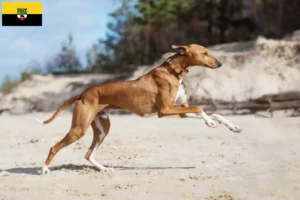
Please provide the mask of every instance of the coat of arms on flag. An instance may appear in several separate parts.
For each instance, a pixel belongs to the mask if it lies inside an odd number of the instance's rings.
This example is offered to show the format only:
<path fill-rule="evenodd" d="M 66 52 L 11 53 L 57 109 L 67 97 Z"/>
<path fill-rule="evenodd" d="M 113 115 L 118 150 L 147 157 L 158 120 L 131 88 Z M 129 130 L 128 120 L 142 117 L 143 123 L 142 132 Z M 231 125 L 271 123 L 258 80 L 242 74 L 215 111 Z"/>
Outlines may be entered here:
<path fill-rule="evenodd" d="M 27 8 L 17 8 L 17 16 L 19 20 L 25 20 L 27 17 Z"/>

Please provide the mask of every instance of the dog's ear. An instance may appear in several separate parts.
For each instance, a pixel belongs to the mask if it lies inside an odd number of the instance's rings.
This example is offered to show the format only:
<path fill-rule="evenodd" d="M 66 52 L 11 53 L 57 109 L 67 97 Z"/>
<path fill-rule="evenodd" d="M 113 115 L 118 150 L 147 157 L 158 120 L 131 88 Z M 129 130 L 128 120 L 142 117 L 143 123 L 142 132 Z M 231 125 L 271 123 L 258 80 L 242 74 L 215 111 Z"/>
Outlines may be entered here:
<path fill-rule="evenodd" d="M 188 54 L 189 52 L 189 50 L 187 46 L 173 45 L 172 44 L 172 48 L 177 50 L 180 54 Z"/>

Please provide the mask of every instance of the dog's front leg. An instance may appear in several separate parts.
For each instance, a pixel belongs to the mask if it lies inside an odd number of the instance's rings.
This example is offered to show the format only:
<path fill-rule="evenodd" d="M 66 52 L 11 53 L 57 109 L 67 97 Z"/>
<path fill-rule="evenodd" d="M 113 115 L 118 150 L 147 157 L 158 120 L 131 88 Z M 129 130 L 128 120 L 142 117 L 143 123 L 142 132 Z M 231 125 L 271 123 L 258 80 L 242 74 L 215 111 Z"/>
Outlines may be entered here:
<path fill-rule="evenodd" d="M 188 113 L 184 115 L 180 115 L 180 117 L 185 118 L 191 118 L 204 119 L 206 125 L 210 127 L 216 128 L 217 126 L 217 122 L 211 119 L 207 114 L 207 113 L 202 110 L 202 112 L 200 114 Z"/>
<path fill-rule="evenodd" d="M 217 128 L 217 123 L 210 118 L 207 114 L 208 113 L 204 112 L 202 108 L 201 109 L 200 107 L 201 111 L 200 113 L 192 113 L 180 114 L 178 115 L 182 118 L 191 118 L 204 119 L 205 122 L 207 126 L 215 128 L 216 126 Z M 187 100 L 186 100 L 182 106 L 183 107 L 189 107 L 189 104 Z"/>
<path fill-rule="evenodd" d="M 203 111 L 202 114 L 203 115 L 198 114 L 188 113 L 183 116 L 184 115 L 179 115 L 183 118 L 197 118 L 204 119 L 207 125 L 209 126 L 210 125 L 206 122 L 213 119 L 214 120 L 213 122 L 217 121 L 218 122 L 221 124 L 221 123 L 228 127 L 231 131 L 238 133 L 242 131 L 242 129 L 240 127 L 233 124 L 226 119 L 222 116 L 218 114 L 208 113 L 207 113 Z"/>
<path fill-rule="evenodd" d="M 176 107 L 170 106 L 172 107 L 167 107 L 160 110 L 161 111 L 157 113 L 160 118 L 166 116 L 175 115 L 179 115 L 184 117 L 195 118 L 200 118 L 204 119 L 206 124 L 210 127 L 216 128 L 217 126 L 217 122 L 216 122 L 209 117 L 207 115 L 199 106 L 181 107 Z"/>
<path fill-rule="evenodd" d="M 209 126 L 208 122 L 213 118 L 213 119 L 221 124 L 221 123 L 228 127 L 231 131 L 236 132 L 238 133 L 242 131 L 242 129 L 240 127 L 233 124 L 226 119 L 222 116 L 218 114 L 211 113 L 207 113 L 202 110 L 202 116 L 200 112 L 200 114 L 189 113 L 183 114 L 178 115 L 183 118 L 197 118 L 204 119 L 207 125 Z M 187 101 L 186 101 L 183 106 L 184 107 L 189 107 L 189 105 Z"/>
<path fill-rule="evenodd" d="M 215 114 L 211 113 L 211 116 L 212 118 L 220 123 L 224 124 L 226 126 L 232 131 L 238 133 L 242 131 L 242 127 L 241 129 L 240 127 L 235 125 L 222 116 L 218 114 Z"/>

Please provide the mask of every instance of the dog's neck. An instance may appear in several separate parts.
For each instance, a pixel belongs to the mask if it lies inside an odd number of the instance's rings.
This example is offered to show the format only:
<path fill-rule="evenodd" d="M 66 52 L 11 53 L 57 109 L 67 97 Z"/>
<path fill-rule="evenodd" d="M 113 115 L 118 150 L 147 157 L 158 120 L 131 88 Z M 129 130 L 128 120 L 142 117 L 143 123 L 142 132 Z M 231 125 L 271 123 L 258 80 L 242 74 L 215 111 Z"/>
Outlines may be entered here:
<path fill-rule="evenodd" d="M 166 61 L 168 64 L 170 68 L 172 68 L 176 74 L 182 76 L 186 76 L 189 71 L 187 69 L 190 65 L 189 63 L 186 55 L 183 55 L 178 53 L 174 55 L 169 57 Z"/>

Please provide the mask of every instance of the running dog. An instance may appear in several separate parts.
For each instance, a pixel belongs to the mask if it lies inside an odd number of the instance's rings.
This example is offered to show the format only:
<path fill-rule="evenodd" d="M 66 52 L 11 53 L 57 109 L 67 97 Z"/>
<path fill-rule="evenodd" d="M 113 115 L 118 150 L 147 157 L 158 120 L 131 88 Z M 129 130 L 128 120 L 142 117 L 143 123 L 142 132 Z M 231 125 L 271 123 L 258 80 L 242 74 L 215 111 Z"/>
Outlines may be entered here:
<path fill-rule="evenodd" d="M 57 116 L 64 108 L 77 101 L 73 111 L 72 123 L 69 131 L 62 140 L 50 148 L 48 156 L 42 169 L 42 174 L 50 173 L 49 166 L 54 156 L 63 148 L 82 138 L 91 124 L 93 131 L 93 141 L 86 154 L 85 157 L 90 163 L 100 170 L 113 170 L 110 168 L 106 168 L 95 160 L 95 153 L 97 148 L 101 144 L 108 133 L 110 128 L 110 120 L 108 114 L 109 110 L 116 109 L 122 109 L 136 114 L 142 117 L 152 114 L 156 114 L 160 118 L 173 115 L 178 115 L 182 118 L 195 118 L 204 119 L 207 126 L 215 128 L 218 122 L 223 124 L 228 127 L 231 131 L 239 133 L 243 130 L 230 122 L 220 115 L 211 113 L 206 113 L 198 106 L 189 106 L 184 85 L 182 80 L 188 73 L 189 68 L 195 66 L 199 66 L 216 69 L 222 66 L 221 62 L 214 58 L 208 49 L 202 46 L 196 44 L 192 44 L 185 46 L 180 46 L 174 45 L 171 47 L 178 52 L 167 59 L 164 63 L 142 76 L 135 80 L 116 82 L 112 82 L 95 86 L 87 89 L 82 93 L 71 98 L 61 105 L 51 118 L 45 121 L 36 120 L 41 123 L 47 124 L 54 120 Z"/>

